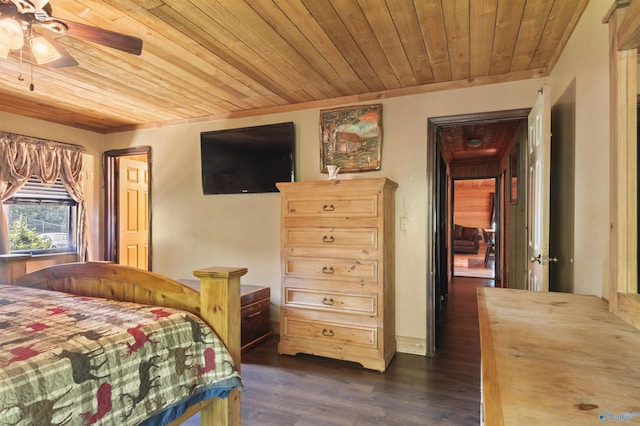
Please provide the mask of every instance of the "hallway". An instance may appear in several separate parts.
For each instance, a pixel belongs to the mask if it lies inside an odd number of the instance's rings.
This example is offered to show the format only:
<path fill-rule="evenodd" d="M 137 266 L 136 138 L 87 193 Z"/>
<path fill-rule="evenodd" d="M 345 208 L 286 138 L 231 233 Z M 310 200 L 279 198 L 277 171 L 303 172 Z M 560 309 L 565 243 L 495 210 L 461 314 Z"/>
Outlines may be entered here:
<path fill-rule="evenodd" d="M 460 362 L 478 369 L 478 385 L 479 387 L 480 348 L 476 294 L 478 287 L 494 287 L 494 280 L 455 276 L 451 281 L 447 301 L 442 310 L 441 317 L 436 326 L 436 345 L 438 358 L 456 359 Z"/>

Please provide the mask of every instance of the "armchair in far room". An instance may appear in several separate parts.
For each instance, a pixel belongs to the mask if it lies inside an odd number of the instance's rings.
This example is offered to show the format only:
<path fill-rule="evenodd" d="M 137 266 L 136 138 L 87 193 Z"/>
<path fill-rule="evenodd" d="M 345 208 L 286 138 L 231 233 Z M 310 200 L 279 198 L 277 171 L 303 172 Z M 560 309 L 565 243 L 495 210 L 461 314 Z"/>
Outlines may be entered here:
<path fill-rule="evenodd" d="M 453 243 L 454 253 L 463 254 L 478 254 L 480 243 L 482 239 L 482 235 L 477 227 L 468 227 L 454 224 Z"/>

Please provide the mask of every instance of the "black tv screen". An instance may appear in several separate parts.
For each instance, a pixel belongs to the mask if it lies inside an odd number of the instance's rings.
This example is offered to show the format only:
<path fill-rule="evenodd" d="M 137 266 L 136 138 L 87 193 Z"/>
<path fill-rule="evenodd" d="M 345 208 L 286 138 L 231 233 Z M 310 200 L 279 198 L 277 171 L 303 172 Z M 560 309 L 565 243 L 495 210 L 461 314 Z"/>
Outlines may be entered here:
<path fill-rule="evenodd" d="M 278 192 L 275 182 L 291 182 L 295 180 L 295 139 L 293 122 L 274 124 L 206 132 L 201 132 L 201 157 L 203 194 L 226 194 Z"/>

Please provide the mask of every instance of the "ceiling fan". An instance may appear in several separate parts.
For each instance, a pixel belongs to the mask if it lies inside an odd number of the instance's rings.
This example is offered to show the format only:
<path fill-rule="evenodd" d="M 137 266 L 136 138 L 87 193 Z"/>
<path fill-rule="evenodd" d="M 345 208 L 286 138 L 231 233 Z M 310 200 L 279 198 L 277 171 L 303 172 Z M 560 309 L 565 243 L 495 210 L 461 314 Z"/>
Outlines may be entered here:
<path fill-rule="evenodd" d="M 141 55 L 143 41 L 139 38 L 88 25 L 57 18 L 52 15 L 52 7 L 48 0 L 0 0 L 0 57 L 6 59 L 10 50 L 20 50 L 27 41 L 30 45 L 31 53 L 38 64 L 50 64 L 53 68 L 71 67 L 79 64 L 48 32 L 64 34 L 80 39 L 89 41 L 136 55 Z"/>

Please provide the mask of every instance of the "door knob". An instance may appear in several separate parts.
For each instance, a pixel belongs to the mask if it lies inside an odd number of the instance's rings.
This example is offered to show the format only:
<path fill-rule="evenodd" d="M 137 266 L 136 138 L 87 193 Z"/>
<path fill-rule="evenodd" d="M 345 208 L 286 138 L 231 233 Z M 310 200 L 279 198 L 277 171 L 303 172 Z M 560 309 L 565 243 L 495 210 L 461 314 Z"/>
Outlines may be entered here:
<path fill-rule="evenodd" d="M 539 255 L 535 257 L 531 257 L 530 260 L 531 263 L 537 263 L 535 262 L 542 264 L 542 259 L 540 253 Z"/>

